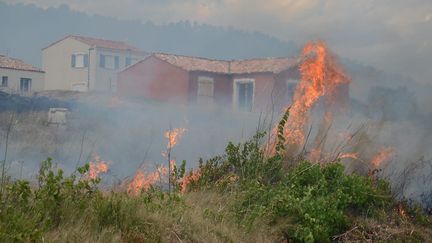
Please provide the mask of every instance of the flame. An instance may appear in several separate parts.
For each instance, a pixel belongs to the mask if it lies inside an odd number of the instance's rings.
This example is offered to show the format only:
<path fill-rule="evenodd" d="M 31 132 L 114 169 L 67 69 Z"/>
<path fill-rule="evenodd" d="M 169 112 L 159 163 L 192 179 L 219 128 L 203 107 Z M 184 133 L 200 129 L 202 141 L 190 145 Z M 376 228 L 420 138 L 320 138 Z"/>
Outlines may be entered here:
<path fill-rule="evenodd" d="M 338 156 L 339 159 L 349 158 L 357 160 L 359 160 L 358 153 L 344 153 Z"/>
<path fill-rule="evenodd" d="M 406 212 L 402 203 L 399 203 L 397 209 L 398 212 L 400 216 L 405 217 L 406 217 Z"/>
<path fill-rule="evenodd" d="M 175 128 L 172 130 L 168 130 L 165 132 L 165 136 L 168 140 L 167 148 L 168 150 L 173 148 L 178 142 L 179 140 L 183 135 L 186 131 L 186 129 L 184 128 Z"/>
<path fill-rule="evenodd" d="M 108 163 L 102 160 L 101 160 L 100 156 L 96 154 L 91 162 L 89 162 L 89 165 L 88 178 L 93 180 L 98 178 L 100 173 L 107 173 L 109 168 Z"/>
<path fill-rule="evenodd" d="M 389 160 L 393 157 L 395 156 L 395 152 L 394 148 L 390 147 L 386 147 L 388 148 L 383 148 L 372 158 L 371 162 L 373 167 L 376 168 L 380 167 L 382 163 Z"/>
<path fill-rule="evenodd" d="M 147 191 L 151 186 L 156 184 L 157 182 L 161 181 L 162 176 L 166 176 L 168 171 L 167 168 L 162 165 L 162 166 L 157 167 L 157 170 L 149 173 L 147 175 L 141 170 L 137 170 L 137 171 L 134 177 L 128 186 L 128 193 L 132 194 L 133 195 L 137 195 L 143 190 Z"/>
<path fill-rule="evenodd" d="M 298 146 L 304 144 L 305 137 L 304 128 L 308 121 L 310 109 L 314 106 L 321 97 L 327 97 L 327 104 L 331 105 L 337 97 L 338 88 L 343 84 L 349 83 L 347 76 L 343 73 L 342 69 L 338 66 L 333 55 L 329 51 L 324 42 L 317 42 L 313 43 L 309 43 L 303 48 L 301 56 L 303 61 L 300 65 L 299 70 L 301 75 L 301 79 L 295 91 L 289 117 L 285 129 L 285 140 L 287 144 Z M 323 121 L 331 121 L 330 116 L 328 113 Z"/>
<path fill-rule="evenodd" d="M 171 159 L 170 162 L 171 168 L 171 172 L 173 172 L 175 168 L 176 164 L 176 160 L 175 159 Z"/>
<path fill-rule="evenodd" d="M 192 182 L 196 181 L 200 178 L 201 174 L 201 170 L 197 169 L 192 171 L 188 174 L 184 176 L 180 182 L 180 191 L 183 193 L 185 193 L 189 184 Z"/>

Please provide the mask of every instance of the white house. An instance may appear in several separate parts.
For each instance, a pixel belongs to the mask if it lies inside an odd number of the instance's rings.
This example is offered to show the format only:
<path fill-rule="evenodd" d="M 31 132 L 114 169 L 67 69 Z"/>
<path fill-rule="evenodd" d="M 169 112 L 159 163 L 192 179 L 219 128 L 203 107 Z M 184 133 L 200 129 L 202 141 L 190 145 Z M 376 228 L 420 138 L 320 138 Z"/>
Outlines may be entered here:
<path fill-rule="evenodd" d="M 100 39 L 88 37 L 70 35 L 58 41 L 57 41 L 42 49 L 42 57 L 43 69 L 46 73 L 45 78 L 45 90 L 103 91 L 106 92 L 116 91 L 117 85 L 117 72 L 122 69 L 137 62 L 145 57 L 146 53 L 124 42 Z"/>
<path fill-rule="evenodd" d="M 44 90 L 44 72 L 40 69 L 24 62 L 24 61 L 6 56 L 0 55 L 0 91 L 11 93 L 21 94 L 26 95 L 33 93 L 32 92 Z"/>

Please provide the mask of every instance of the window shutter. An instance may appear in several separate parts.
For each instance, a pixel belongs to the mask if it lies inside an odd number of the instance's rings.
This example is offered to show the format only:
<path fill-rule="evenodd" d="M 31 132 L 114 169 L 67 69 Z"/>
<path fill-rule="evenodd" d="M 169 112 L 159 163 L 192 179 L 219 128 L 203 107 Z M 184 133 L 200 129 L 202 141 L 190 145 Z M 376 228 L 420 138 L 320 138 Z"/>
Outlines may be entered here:
<path fill-rule="evenodd" d="M 72 54 L 71 59 L 71 65 L 72 67 L 76 67 L 76 55 L 74 54 Z"/>
<path fill-rule="evenodd" d="M 88 54 L 85 54 L 84 57 L 84 67 L 88 67 Z"/>
<path fill-rule="evenodd" d="M 100 57 L 100 67 L 105 68 L 105 55 L 101 54 Z"/>
<path fill-rule="evenodd" d="M 115 56 L 115 69 L 119 69 L 119 56 Z"/>

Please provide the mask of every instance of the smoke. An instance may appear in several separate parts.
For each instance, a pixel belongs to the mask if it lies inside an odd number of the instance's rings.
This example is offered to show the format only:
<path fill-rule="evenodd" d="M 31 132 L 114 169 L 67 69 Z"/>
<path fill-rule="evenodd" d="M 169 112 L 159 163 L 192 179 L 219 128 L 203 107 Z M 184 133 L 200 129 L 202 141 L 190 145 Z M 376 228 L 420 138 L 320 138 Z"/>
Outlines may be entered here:
<path fill-rule="evenodd" d="M 104 161 L 110 161 L 108 172 L 100 175 L 106 185 L 112 185 L 133 177 L 138 169 L 144 166 L 153 172 L 161 165 L 168 167 L 167 158 L 162 155 L 167 147 L 166 129 L 181 128 L 186 130 L 171 152 L 171 158 L 177 161 L 186 160 L 188 168 L 196 167 L 199 157 L 206 159 L 222 153 L 229 141 L 240 142 L 250 138 L 259 128 L 267 131 L 278 121 L 269 115 L 278 110 L 265 110 L 261 112 L 232 112 L 230 107 L 212 106 L 205 107 L 148 101 L 140 101 L 116 97 L 108 94 L 65 92 L 52 91 L 41 94 L 51 97 L 54 102 L 38 98 L 33 98 L 18 109 L 15 104 L 3 107 L 0 113 L 0 153 L 5 154 L 7 129 L 12 113 L 14 118 L 9 136 L 6 162 L 9 176 L 16 179 L 22 178 L 35 179 L 41 161 L 52 156 L 56 165 L 70 174 L 79 166 L 90 161 L 97 155 Z M 370 173 L 389 180 L 396 196 L 401 199 L 407 199 L 420 204 L 426 208 L 432 208 L 430 180 L 432 173 L 431 158 L 432 126 L 430 122 L 432 115 L 418 105 L 417 96 L 411 89 L 395 87 L 383 87 L 377 86 L 365 91 L 360 91 L 364 99 L 351 99 L 351 108 L 348 112 L 334 114 L 333 119 L 327 121 L 326 128 L 321 130 L 324 114 L 329 111 L 318 105 L 323 102 L 320 94 L 312 103 L 299 117 L 310 115 L 310 119 L 305 119 L 300 128 L 310 128 L 310 140 L 306 130 L 301 139 L 306 145 L 305 149 L 308 159 L 318 143 L 320 150 L 320 158 L 316 161 L 332 161 L 338 158 L 347 166 L 347 173 Z M 66 125 L 48 125 L 47 110 L 52 105 L 67 107 L 69 111 Z M 373 166 L 372 160 L 383 149 L 391 148 L 391 156 L 386 156 Z M 29 107 L 27 103 L 38 104 L 43 100 L 47 106 L 34 105 Z M 351 89 L 356 92 L 356 79 L 352 80 Z M 317 83 L 320 88 L 325 86 L 321 79 Z M 331 75 L 322 80 L 332 81 Z M 351 75 L 349 69 L 346 74 Z"/>
<path fill-rule="evenodd" d="M 158 165 L 163 164 L 167 167 L 167 160 L 160 154 L 166 149 L 167 143 L 165 136 L 166 130 L 172 128 L 183 128 L 187 130 L 172 150 L 172 158 L 178 161 L 186 160 L 188 168 L 195 167 L 200 157 L 206 159 L 224 152 L 225 147 L 230 140 L 238 142 L 249 138 L 256 130 L 260 114 L 250 113 L 235 114 L 229 110 L 218 107 L 204 109 L 192 106 L 185 106 L 170 104 L 148 104 L 129 102 L 124 102 L 120 105 L 112 107 L 112 96 L 89 95 L 83 94 L 82 100 L 90 99 L 85 103 L 71 102 L 66 125 L 58 125 L 48 124 L 48 111 L 31 110 L 16 114 L 8 145 L 7 167 L 9 168 L 8 174 L 14 178 L 27 178 L 34 179 L 41 161 L 51 156 L 57 165 L 68 173 L 73 172 L 76 167 L 92 160 L 94 155 L 98 155 L 104 161 L 111 161 L 109 174 L 103 176 L 106 182 L 114 182 L 132 176 L 142 163 L 152 170 Z M 12 112 L 0 112 L 1 124 L 1 147 L 0 152 L 4 153 L 5 145 L 6 126 Z"/>

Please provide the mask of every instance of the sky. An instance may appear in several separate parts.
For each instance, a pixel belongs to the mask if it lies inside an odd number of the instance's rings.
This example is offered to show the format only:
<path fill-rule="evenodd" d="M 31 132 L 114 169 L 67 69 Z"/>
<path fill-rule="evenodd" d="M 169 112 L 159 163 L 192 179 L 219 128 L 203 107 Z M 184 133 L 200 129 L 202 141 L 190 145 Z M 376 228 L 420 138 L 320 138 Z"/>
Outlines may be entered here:
<path fill-rule="evenodd" d="M 306 41 L 320 39 L 325 40 L 334 51 L 341 56 L 369 64 L 390 72 L 395 72 L 415 78 L 419 83 L 432 84 L 432 0 L 299 0 L 212 0 L 62 0 L 1 0 L 7 3 L 13 3 L 34 4 L 42 8 L 55 7 L 65 4 L 71 9 L 92 15 L 95 14 L 123 19 L 138 19 L 144 21 L 150 20 L 161 24 L 183 20 L 187 20 L 219 26 L 229 26 L 245 30 L 262 32 L 276 37 L 283 40 L 292 40 L 300 45 Z"/>

